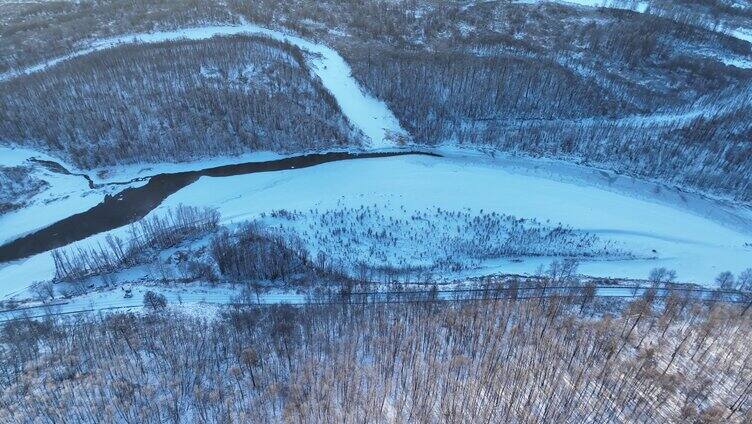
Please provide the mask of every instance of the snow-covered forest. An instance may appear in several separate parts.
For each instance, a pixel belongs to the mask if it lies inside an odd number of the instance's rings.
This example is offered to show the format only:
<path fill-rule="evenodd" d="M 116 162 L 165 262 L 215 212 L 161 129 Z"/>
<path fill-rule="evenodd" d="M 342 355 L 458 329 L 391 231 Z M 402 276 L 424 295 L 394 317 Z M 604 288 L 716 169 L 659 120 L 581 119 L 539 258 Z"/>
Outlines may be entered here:
<path fill-rule="evenodd" d="M 733 57 L 750 57 L 750 43 L 730 36 L 652 15 L 602 10 L 590 11 L 543 4 L 530 9 L 496 3 L 480 3 L 456 18 L 464 24 L 454 42 L 427 38 L 425 43 L 396 47 L 388 42 L 351 44 L 343 48 L 357 78 L 379 97 L 385 99 L 417 142 L 430 145 L 452 143 L 468 146 L 486 146 L 503 151 L 572 159 L 646 177 L 656 178 L 747 201 L 751 199 L 750 93 L 752 70 L 730 64 Z"/>
<path fill-rule="evenodd" d="M 124 314 L 39 321 L 22 319 L 5 325 L 0 332 L 0 421 L 21 423 L 44 421 L 105 422 L 320 422 L 330 420 L 352 422 L 500 422 L 541 420 L 556 423 L 605 422 L 741 423 L 750 421 L 751 328 L 749 307 L 715 303 L 703 304 L 676 293 L 662 302 L 649 293 L 619 310 L 594 298 L 440 303 L 403 303 L 295 307 L 283 306 L 227 310 L 214 319 L 172 312 L 156 294 L 148 297 L 148 315 Z"/>
<path fill-rule="evenodd" d="M 341 114 L 337 104 L 309 71 L 302 52 L 291 45 L 260 37 L 233 37 L 194 42 L 170 42 L 154 45 L 131 45 L 78 58 L 43 72 L 1 83 L 0 133 L 5 140 L 55 153 L 82 168 L 137 162 L 177 161 L 252 151 L 302 151 L 358 144 L 359 137 Z"/>
<path fill-rule="evenodd" d="M 71 3 L 2 3 L 2 65 L 5 75 L 88 46 L 112 35 L 221 23 L 236 24 L 243 19 L 326 42 L 337 47 L 350 62 L 356 78 L 378 98 L 386 101 L 416 142 L 429 145 L 449 143 L 579 161 L 745 201 L 750 201 L 750 86 L 752 75 L 747 28 L 748 8 L 719 0 L 690 5 L 685 1 L 609 2 L 601 9 L 598 2 L 451 2 L 428 0 L 381 2 L 278 1 L 172 2 L 156 0 L 135 4 L 101 0 Z M 296 128 L 263 108 L 251 109 L 232 76 L 248 74 L 248 52 L 230 57 L 222 56 L 249 48 L 246 43 L 215 40 L 211 43 L 126 49 L 97 55 L 45 73 L 47 81 L 21 81 L 22 89 L 5 86 L 7 111 L 2 143 L 31 143 L 65 155 L 85 166 L 132 162 L 135 152 L 155 160 L 194 160 L 199 141 L 202 153 L 221 154 L 260 148 L 283 151 L 359 143 L 313 83 L 300 75 L 285 79 L 285 87 L 244 87 L 267 95 L 266 107 L 282 108 L 281 116 L 296 116 Z M 73 77 L 101 80 L 88 89 L 106 92 L 95 101 L 61 90 L 60 98 L 44 96 L 54 81 Z M 196 58 L 221 62 L 229 73 L 220 78 Z M 136 111 L 123 110 L 124 98 L 145 102 Z M 163 72 L 182 84 L 173 88 L 152 71 Z M 75 115 L 61 122 L 51 110 L 68 109 Z M 142 64 L 126 68 L 114 58 L 114 54 Z M 233 113 L 239 109 L 255 117 L 252 125 Z M 80 148 L 80 139 L 104 147 L 93 150 Z M 128 119 L 108 117 L 104 110 L 119 111 Z M 155 138 L 164 138 L 172 147 L 156 146 Z M 253 59 L 255 73 L 266 55 Z M 32 96 L 17 104 L 30 86 Z M 134 72 L 135 80 L 117 81 Z M 60 22 L 50 29 L 47 21 Z M 181 120 L 180 128 L 169 123 Z"/>
<path fill-rule="evenodd" d="M 727 100 L 735 96 L 729 89 L 702 100 L 698 110 L 694 111 L 629 102 L 598 86 L 592 77 L 582 78 L 553 63 L 550 68 L 538 61 L 505 57 L 481 58 L 463 53 L 429 54 L 392 53 L 366 48 L 351 57 L 356 75 L 379 96 L 385 99 L 417 142 L 429 145 L 456 144 L 465 147 L 483 147 L 538 156 L 567 158 L 640 176 L 654 178 L 746 201 L 752 200 L 752 161 L 751 127 L 752 117 L 748 83 L 737 89 L 743 94 L 731 106 Z M 728 71 L 722 66 L 711 73 L 727 75 Z M 655 93 L 645 92 L 651 103 L 655 102 Z"/>

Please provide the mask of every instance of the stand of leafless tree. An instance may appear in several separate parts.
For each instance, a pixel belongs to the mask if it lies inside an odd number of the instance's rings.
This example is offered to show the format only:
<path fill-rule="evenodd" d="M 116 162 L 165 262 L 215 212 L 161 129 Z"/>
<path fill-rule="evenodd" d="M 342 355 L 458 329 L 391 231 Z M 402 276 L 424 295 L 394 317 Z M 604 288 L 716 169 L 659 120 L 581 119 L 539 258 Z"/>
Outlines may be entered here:
<path fill-rule="evenodd" d="M 238 23 L 238 17 L 326 42 L 343 52 L 361 83 L 387 103 L 418 142 L 430 144 L 448 142 L 576 160 L 746 201 L 751 200 L 750 89 L 752 70 L 726 64 L 749 58 L 751 44 L 729 35 L 727 30 L 747 25 L 750 10 L 722 1 L 651 0 L 646 13 L 541 2 L 460 2 L 437 0 L 366 1 L 288 0 L 210 2 L 150 0 L 136 3 L 107 0 L 0 5 L 0 72 L 17 69 L 82 48 L 95 39 L 110 35 L 219 22 Z M 12 97 L 0 96 L 0 129 L 7 142 L 30 143 L 64 155 L 85 167 L 141 160 L 183 160 L 198 156 L 261 149 L 289 150 L 344 145 L 348 140 L 348 128 L 314 83 L 305 83 L 299 71 L 283 71 L 282 89 L 266 86 L 249 96 L 254 76 L 246 79 L 248 67 L 222 55 L 248 56 L 242 42 L 211 42 L 117 49 L 125 64 L 106 53 L 74 61 L 76 67 L 94 68 L 82 73 L 63 70 L 43 72 L 51 81 L 22 78 L 21 86 L 0 85 Z M 626 7 L 637 6 L 633 1 L 612 1 Z M 58 81 L 76 77 L 72 88 Z M 187 71 L 178 72 L 163 62 L 174 63 Z M 671 118 L 695 111 L 684 119 Z"/>
<path fill-rule="evenodd" d="M 99 243 L 95 246 L 80 245 L 74 248 L 63 248 L 52 251 L 57 280 L 66 281 L 81 281 L 90 276 L 106 274 L 154 260 L 153 254 L 175 246 L 185 240 L 209 233 L 218 228 L 219 214 L 215 209 L 181 206 L 168 210 L 166 214 L 150 216 L 130 226 L 128 239 L 124 239 L 116 235 L 107 235 L 103 243 Z"/>
<path fill-rule="evenodd" d="M 558 60 L 546 57 L 524 58 L 507 53 L 497 43 L 483 48 L 502 52 L 482 54 L 452 49 L 430 52 L 403 50 L 367 45 L 360 48 L 345 49 L 356 77 L 377 96 L 385 100 L 417 142 L 430 145 L 454 143 L 467 147 L 483 147 L 501 151 L 562 158 L 592 164 L 643 177 L 648 177 L 748 201 L 752 199 L 752 146 L 750 142 L 752 110 L 749 106 L 749 82 L 736 86 L 734 81 L 706 81 L 693 88 L 685 87 L 687 93 L 704 93 L 702 98 L 696 94 L 660 93 L 639 84 L 624 84 L 621 77 L 605 84 L 599 71 L 588 71 L 584 76 L 576 71 L 578 65 L 563 66 Z M 752 74 L 726 70 L 723 64 L 691 62 L 673 63 L 693 75 L 722 74 L 732 79 L 735 74 L 747 81 Z M 704 112 L 682 118 L 689 110 L 683 103 L 689 101 L 698 102 L 695 108 Z"/>
<path fill-rule="evenodd" d="M 20 320 L 6 324 L 0 332 L 0 419 L 4 422 L 301 422 L 657 422 L 696 423 L 749 422 L 752 398 L 751 314 L 741 307 L 720 303 L 702 304 L 676 294 L 659 303 L 648 293 L 616 314 L 586 315 L 579 300 L 549 299 L 371 305 L 341 305 L 228 310 L 215 318 L 199 318 L 167 312 L 142 315 L 120 314 L 55 321 Z"/>
<path fill-rule="evenodd" d="M 302 52 L 292 45 L 260 37 L 234 37 L 195 42 L 171 42 L 155 45 L 131 45 L 96 53 L 69 61 L 43 72 L 0 83 L 0 133 L 3 139 L 38 148 L 59 156 L 83 168 L 138 162 L 177 161 L 253 151 L 298 151 L 337 147 L 358 142 L 358 137 L 340 112 L 338 104 L 309 70 Z"/>

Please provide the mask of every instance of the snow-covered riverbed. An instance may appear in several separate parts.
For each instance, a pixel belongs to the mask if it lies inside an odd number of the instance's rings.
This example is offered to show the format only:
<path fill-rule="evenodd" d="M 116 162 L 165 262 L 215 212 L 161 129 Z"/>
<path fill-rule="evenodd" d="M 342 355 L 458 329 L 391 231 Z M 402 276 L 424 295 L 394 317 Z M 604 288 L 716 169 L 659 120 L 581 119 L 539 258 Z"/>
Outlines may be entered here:
<path fill-rule="evenodd" d="M 403 207 L 407 211 L 441 208 L 445 210 L 471 209 L 497 212 L 554 224 L 562 223 L 575 229 L 593 232 L 606 239 L 619 241 L 634 251 L 656 255 L 659 259 L 628 261 L 591 261 L 583 264 L 581 272 L 595 276 L 645 278 L 652 267 L 663 266 L 676 269 L 681 280 L 709 284 L 718 273 L 725 270 L 739 272 L 752 264 L 752 221 L 748 210 L 727 210 L 725 216 L 704 209 L 715 207 L 712 202 L 704 204 L 681 204 L 660 193 L 603 187 L 606 176 L 597 177 L 580 166 L 581 175 L 571 175 L 564 180 L 552 172 L 534 174 L 529 164 L 503 167 L 491 161 L 479 161 L 475 158 L 396 157 L 328 164 L 308 169 L 232 177 L 228 179 L 204 178 L 167 199 L 163 208 L 180 204 L 216 206 L 226 222 L 254 218 L 263 212 L 276 209 L 335 209 L 340 206 L 383 205 L 389 214 L 400 214 Z M 530 258 L 522 262 L 496 261 L 486 270 L 516 273 L 532 273 L 540 264 L 548 264 L 552 258 Z"/>
<path fill-rule="evenodd" d="M 710 200 L 655 184 L 617 176 L 612 173 L 560 162 L 509 157 L 490 159 L 456 150 L 444 158 L 424 157 L 396 157 L 333 163 L 305 169 L 217 178 L 205 177 L 168 198 L 154 214 L 180 204 L 218 208 L 225 224 L 256 218 L 269 211 L 282 209 L 299 210 L 335 210 L 341 207 L 377 206 L 383 213 L 397 218 L 416 211 L 441 209 L 452 211 L 467 210 L 493 212 L 524 218 L 534 218 L 543 224 L 563 225 L 617 242 L 639 255 L 639 260 L 606 261 L 595 258 L 584 263 L 580 271 L 590 276 L 644 278 L 651 268 L 661 266 L 676 269 L 680 280 L 708 285 L 719 272 L 727 270 L 737 273 L 752 265 L 752 213 L 747 208 L 727 202 Z M 339 103 L 346 117 L 370 138 L 374 147 L 393 147 L 393 134 L 405 134 L 386 105 L 364 92 L 351 76 L 349 67 L 335 51 L 325 46 L 250 24 L 195 28 L 151 34 L 139 34 L 100 41 L 81 51 L 26 69 L 26 73 L 39 71 L 67 59 L 130 42 L 150 43 L 176 39 L 206 39 L 214 36 L 253 33 L 289 41 L 312 54 L 312 69 Z M 67 215 L 84 210 L 102 197 L 103 193 L 85 198 L 86 188 L 76 186 L 70 201 L 47 204 L 41 202 L 11 218 L 2 218 L 11 236 L 32 230 Z M 35 282 L 51 278 L 54 272 L 51 254 L 46 252 L 21 261 L 0 265 L 0 299 L 20 293 Z M 485 262 L 475 273 L 531 273 L 554 257 L 530 257 L 520 261 L 500 259 Z M 195 169 L 196 165 L 145 164 L 123 169 L 113 175 L 151 174 L 179 169 Z M 77 243 L 85 245 L 101 242 L 108 234 L 99 234 Z M 109 232 L 124 235 L 127 229 L 121 228 Z M 80 184 L 86 184 L 82 177 L 72 177 Z M 67 183 L 61 181 L 53 186 L 65 188 Z"/>
<path fill-rule="evenodd" d="M 102 201 L 104 197 L 104 191 L 91 190 L 85 178 L 74 175 L 66 175 L 46 169 L 41 165 L 32 163 L 29 159 L 34 158 L 42 160 L 55 161 L 52 157 L 36 151 L 25 149 L 14 149 L 0 147 L 0 165 L 5 167 L 28 166 L 32 169 L 32 176 L 46 182 L 48 186 L 39 193 L 31 198 L 28 205 L 22 209 L 0 215 L 0 244 L 8 242 L 25 234 L 45 227 L 59 220 L 88 209 Z"/>
<path fill-rule="evenodd" d="M 619 261 L 603 261 L 596 258 L 583 262 L 581 272 L 590 276 L 645 278 L 652 268 L 662 266 L 677 270 L 680 280 L 709 285 L 718 273 L 727 270 L 737 273 L 752 265 L 752 214 L 744 208 L 712 201 L 684 193 L 674 193 L 656 189 L 656 185 L 644 184 L 568 164 L 530 159 L 502 158 L 495 160 L 455 154 L 445 158 L 408 156 L 331 163 L 303 169 L 217 178 L 202 177 L 199 181 L 169 197 L 153 214 L 163 213 L 164 209 L 181 204 L 213 207 L 218 209 L 225 224 L 258 218 L 262 213 L 280 209 L 319 210 L 378 205 L 384 214 L 398 217 L 419 210 L 462 210 L 466 208 L 477 211 L 496 212 L 556 224 L 561 223 L 575 229 L 596 233 L 600 238 L 617 241 L 631 250 L 657 258 Z M 2 296 L 18 293 L 34 281 L 50 278 L 54 271 L 51 254 L 45 253 L 0 268 Z M 476 273 L 533 273 L 541 265 L 547 265 L 553 257 L 530 257 L 521 261 L 495 260 L 486 262 Z M 77 243 L 90 244 L 103 240 L 103 233 Z M 125 228 L 112 231 L 123 235 Z"/>

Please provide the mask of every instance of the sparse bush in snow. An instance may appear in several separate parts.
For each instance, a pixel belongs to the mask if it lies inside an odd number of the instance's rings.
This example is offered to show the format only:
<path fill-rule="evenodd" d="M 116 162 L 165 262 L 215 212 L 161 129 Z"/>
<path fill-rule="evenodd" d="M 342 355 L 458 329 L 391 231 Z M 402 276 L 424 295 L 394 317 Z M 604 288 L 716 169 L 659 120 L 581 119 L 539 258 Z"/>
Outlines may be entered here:
<path fill-rule="evenodd" d="M 217 211 L 183 207 L 164 215 L 153 215 L 133 225 L 126 240 L 110 235 L 98 246 L 59 249 L 53 252 L 57 279 L 86 285 L 91 276 L 108 274 L 147 264 L 153 277 L 169 281 L 198 280 L 213 283 L 219 281 L 248 284 L 272 282 L 291 283 L 308 283 L 313 276 L 326 276 L 331 280 L 383 281 L 388 282 L 404 279 L 419 281 L 432 276 L 458 272 L 479 267 L 486 261 L 504 259 L 513 260 L 539 256 L 568 258 L 561 261 L 554 260 L 549 276 L 558 283 L 569 284 L 575 281 L 578 258 L 629 259 L 636 255 L 624 250 L 617 243 L 559 225 L 550 225 L 497 213 L 441 210 L 409 211 L 403 207 L 397 216 L 385 215 L 378 205 L 322 211 L 312 210 L 306 212 L 282 210 L 274 211 L 258 220 L 218 230 Z M 186 242 L 194 241 L 173 252 L 165 261 L 158 253 Z"/>
<path fill-rule="evenodd" d="M 261 220 L 269 229 L 304 242 L 319 266 L 365 280 L 391 281 L 397 277 L 416 276 L 427 273 L 462 271 L 479 266 L 483 261 L 504 258 L 511 259 L 529 256 L 631 258 L 633 254 L 623 250 L 615 243 L 559 225 L 538 222 L 533 219 L 519 219 L 508 215 L 467 210 L 449 211 L 440 209 L 420 211 L 411 211 L 401 208 L 402 213 L 396 216 L 383 213 L 378 205 L 354 207 L 345 207 L 336 210 L 274 211 Z M 564 271 L 565 266 L 576 262 L 566 260 L 557 274 Z M 567 279 L 575 272 L 567 272 Z"/>

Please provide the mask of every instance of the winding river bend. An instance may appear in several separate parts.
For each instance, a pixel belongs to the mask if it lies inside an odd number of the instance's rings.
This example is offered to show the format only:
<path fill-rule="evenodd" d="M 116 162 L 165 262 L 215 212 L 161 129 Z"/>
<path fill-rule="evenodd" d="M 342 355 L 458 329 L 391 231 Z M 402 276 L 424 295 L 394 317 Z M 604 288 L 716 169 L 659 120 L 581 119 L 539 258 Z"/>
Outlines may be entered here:
<path fill-rule="evenodd" d="M 49 225 L 0 247 L 0 298 L 26 291 L 32 282 L 51 279 L 55 272 L 50 250 L 135 222 L 160 205 L 180 204 L 217 207 L 222 214 L 256 212 L 268 206 L 275 208 L 345 198 L 360 206 L 363 193 L 386 194 L 413 210 L 468 208 L 564 224 L 617 242 L 637 252 L 646 251 L 657 259 L 630 261 L 602 261 L 597 258 L 581 266 L 582 273 L 594 276 L 642 278 L 655 266 L 681 270 L 681 280 L 708 283 L 723 269 L 737 273 L 752 264 L 752 210 L 689 196 L 685 192 L 667 193 L 661 185 L 655 187 L 617 177 L 604 183 L 600 174 L 593 176 L 594 170 L 521 160 L 493 159 L 493 166 L 462 158 L 445 157 L 393 158 L 380 161 L 361 161 L 354 167 L 333 164 L 326 174 L 303 170 L 285 175 L 269 174 L 244 178 L 243 174 L 286 170 L 351 159 L 402 156 L 419 152 L 357 154 L 331 153 L 157 175 L 138 188 L 128 188 L 92 207 L 96 200 L 76 208 L 60 208 L 41 224 L 25 222 L 11 236 Z M 44 70 L 66 60 L 131 43 L 158 43 L 170 40 L 203 40 L 218 36 L 257 34 L 292 43 L 306 52 L 310 69 L 337 101 L 344 115 L 365 137 L 364 146 L 384 150 L 396 147 L 397 136 L 410 137 L 387 105 L 367 92 L 352 76 L 350 67 L 334 49 L 302 38 L 243 22 L 239 25 L 196 27 L 163 32 L 133 34 L 96 41 L 83 49 L 11 74 L 0 74 L 1 81 Z M 524 261 L 502 261 L 489 265 L 488 270 L 522 273 L 533 273 L 547 258 L 529 258 Z M 259 180 L 279 181 L 278 176 L 286 182 L 268 191 L 253 190 Z M 52 162 L 37 162 L 57 174 L 77 175 Z M 689 115 L 643 118 L 661 120 L 686 119 Z M 200 176 L 235 177 L 232 181 L 219 178 L 198 180 Z M 79 212 L 88 206 L 92 209 L 68 217 L 67 210 Z M 95 182 L 89 179 L 89 188 L 97 188 Z M 27 212 L 37 214 L 41 207 Z M 59 206 L 47 205 L 48 210 Z"/>
<path fill-rule="evenodd" d="M 432 153 L 416 152 L 384 152 L 362 153 L 333 152 L 331 153 L 311 154 L 264 162 L 252 162 L 215 167 L 196 171 L 158 174 L 150 178 L 146 184 L 140 187 L 125 189 L 116 195 L 106 197 L 103 202 L 82 213 L 70 216 L 47 227 L 6 244 L 0 247 L 0 263 L 20 259 L 67 245 L 94 235 L 136 222 L 158 206 L 169 196 L 194 182 L 203 176 L 216 177 L 226 177 L 246 174 L 287 170 L 310 167 L 321 164 L 338 161 L 410 155 L 440 156 Z"/>
<path fill-rule="evenodd" d="M 174 40 L 204 40 L 219 36 L 230 36 L 246 34 L 262 35 L 279 41 L 288 42 L 309 53 L 307 60 L 310 69 L 320 80 L 323 87 L 333 95 L 347 119 L 366 136 L 366 144 L 373 149 L 393 148 L 395 135 L 406 135 L 398 120 L 385 103 L 371 96 L 351 75 L 350 67 L 334 49 L 319 43 L 243 21 L 240 25 L 221 25 L 184 28 L 170 31 L 131 34 L 94 41 L 87 47 L 15 72 L 0 74 L 0 82 L 26 75 L 43 71 L 60 63 L 103 50 L 134 43 L 158 43 Z M 65 218 L 41 230 L 0 246 L 0 263 L 32 256 L 138 220 L 160 204 L 167 197 L 203 176 L 228 176 L 306 167 L 339 160 L 404 155 L 410 152 L 396 153 L 367 153 L 359 154 L 337 153 L 315 154 L 274 161 L 225 166 L 197 171 L 155 175 L 144 187 L 127 189 L 82 213 Z M 56 173 L 86 177 L 90 189 L 99 188 L 87 175 L 73 173 L 54 161 L 36 160 L 39 164 Z"/>

